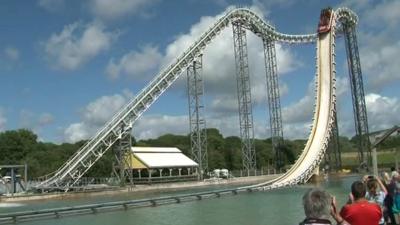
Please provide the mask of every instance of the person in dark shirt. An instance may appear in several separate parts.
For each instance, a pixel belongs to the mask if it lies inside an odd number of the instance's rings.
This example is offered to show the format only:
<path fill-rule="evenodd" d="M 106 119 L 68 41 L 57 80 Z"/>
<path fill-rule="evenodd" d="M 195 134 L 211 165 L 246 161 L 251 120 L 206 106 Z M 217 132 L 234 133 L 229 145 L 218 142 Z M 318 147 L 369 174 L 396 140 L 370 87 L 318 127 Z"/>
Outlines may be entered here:
<path fill-rule="evenodd" d="M 393 171 L 395 172 L 392 172 L 392 180 L 390 186 L 390 191 L 393 196 L 393 202 L 392 211 L 393 213 L 397 224 L 400 224 L 400 176 L 398 172 L 397 171 Z"/>
<path fill-rule="evenodd" d="M 387 188 L 387 193 L 386 197 L 384 201 L 385 206 L 387 215 L 386 221 L 388 225 L 396 225 L 396 220 L 393 211 L 394 199 L 396 188 L 396 184 L 393 178 L 394 177 L 390 177 L 387 182 L 386 184 Z M 391 172 L 395 171 L 395 169 L 396 168 L 392 167 Z"/>

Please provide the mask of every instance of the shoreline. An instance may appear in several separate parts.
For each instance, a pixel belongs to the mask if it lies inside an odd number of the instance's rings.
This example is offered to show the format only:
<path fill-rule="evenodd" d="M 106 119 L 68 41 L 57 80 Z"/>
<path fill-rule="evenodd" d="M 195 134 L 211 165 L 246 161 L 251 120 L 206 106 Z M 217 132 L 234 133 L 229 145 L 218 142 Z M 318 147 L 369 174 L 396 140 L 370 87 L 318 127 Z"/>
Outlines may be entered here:
<path fill-rule="evenodd" d="M 246 177 L 242 177 L 227 179 L 220 179 L 200 181 L 194 181 L 170 183 L 161 183 L 148 185 L 139 185 L 123 187 L 111 187 L 108 189 L 97 189 L 89 190 L 78 192 L 62 192 L 38 194 L 29 194 L 9 196 L 0 196 L 0 202 L 22 202 L 42 200 L 49 199 L 66 199 L 75 198 L 90 197 L 104 195 L 116 195 L 126 193 L 148 193 L 160 191 L 175 191 L 186 189 L 193 189 L 204 187 L 219 187 L 217 186 L 225 187 L 231 185 L 249 185 L 267 181 L 276 178 L 282 174 L 271 174 L 273 175 L 254 176 Z"/>

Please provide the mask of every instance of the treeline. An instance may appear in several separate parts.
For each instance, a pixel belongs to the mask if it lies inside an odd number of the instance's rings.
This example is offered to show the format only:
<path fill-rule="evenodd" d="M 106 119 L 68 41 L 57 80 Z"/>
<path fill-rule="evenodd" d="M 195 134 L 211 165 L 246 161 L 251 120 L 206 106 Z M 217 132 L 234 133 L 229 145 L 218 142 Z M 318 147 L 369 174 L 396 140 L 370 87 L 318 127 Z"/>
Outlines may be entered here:
<path fill-rule="evenodd" d="M 208 163 L 210 169 L 219 168 L 226 168 L 230 170 L 237 170 L 242 169 L 241 141 L 239 137 L 234 136 L 224 137 L 216 128 L 207 129 L 207 141 Z M 180 135 L 166 134 L 155 139 L 143 140 L 136 143 L 137 146 L 147 146 L 178 147 L 186 155 L 190 156 L 191 152 L 190 147 L 190 137 L 187 135 Z M 272 150 L 272 144 L 271 139 L 255 139 L 254 144 L 256 153 L 257 165 L 258 168 L 271 166 L 274 166 L 275 156 L 274 152 Z M 295 141 L 286 141 L 282 148 L 284 164 L 292 164 L 304 146 L 306 140 L 297 140 Z"/>
<path fill-rule="evenodd" d="M 28 164 L 28 169 L 29 177 L 34 178 L 48 174 L 56 170 L 87 141 L 80 141 L 72 144 L 68 143 L 57 144 L 38 141 L 37 135 L 31 131 L 24 129 L 7 131 L 0 133 L 0 165 L 21 164 Z M 224 137 L 216 128 L 207 129 L 207 144 L 209 169 L 220 168 L 226 168 L 230 170 L 237 170 L 242 168 L 241 142 L 239 137 L 234 136 Z M 180 135 L 166 134 L 155 139 L 141 140 L 137 142 L 132 137 L 134 146 L 165 147 L 176 147 L 182 150 L 184 154 L 190 156 L 190 139 L 189 135 Z M 271 139 L 255 139 L 254 141 L 258 168 L 273 167 L 275 160 L 275 155 L 272 149 Z M 305 146 L 306 140 L 286 140 L 284 144 L 281 148 L 284 165 L 292 164 Z M 112 151 L 108 151 L 91 169 L 86 176 L 101 177 L 107 177 L 111 175 L 114 156 Z M 350 140 L 346 137 L 340 137 L 340 144 L 342 152 L 351 151 L 356 151 L 354 137 Z M 390 137 L 387 141 L 382 144 L 382 148 L 392 148 L 400 145 L 400 137 Z M 0 174 L 4 176 L 5 170 L 0 170 Z"/>

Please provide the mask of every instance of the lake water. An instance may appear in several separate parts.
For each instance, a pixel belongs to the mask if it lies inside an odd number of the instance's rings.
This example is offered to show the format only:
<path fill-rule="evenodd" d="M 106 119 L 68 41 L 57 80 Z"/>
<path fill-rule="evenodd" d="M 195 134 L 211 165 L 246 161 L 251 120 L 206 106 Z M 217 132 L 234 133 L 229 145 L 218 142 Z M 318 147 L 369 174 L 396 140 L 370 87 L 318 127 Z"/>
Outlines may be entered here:
<path fill-rule="evenodd" d="M 119 211 L 68 217 L 58 219 L 40 220 L 21 223 L 27 225 L 48 225 L 52 224 L 63 225 L 83 224 L 88 225 L 144 225 L 148 224 L 163 225 L 186 225 L 188 224 L 197 225 L 286 225 L 297 224 L 304 219 L 304 215 L 302 205 L 302 196 L 309 187 L 317 186 L 325 189 L 330 193 L 336 196 L 340 208 L 346 202 L 351 183 L 360 177 L 354 176 L 340 178 L 331 178 L 326 181 L 314 184 L 302 185 L 295 187 L 265 192 L 258 192 L 241 194 L 234 196 L 227 196 L 220 198 L 216 198 L 155 207 L 137 208 L 124 211 Z M 189 191 L 156 193 L 131 193 L 125 194 L 63 200 L 54 200 L 38 201 L 20 204 L 4 205 L 0 208 L 0 213 L 46 208 L 68 206 L 91 203 L 146 198 L 166 195 L 179 194 Z"/>

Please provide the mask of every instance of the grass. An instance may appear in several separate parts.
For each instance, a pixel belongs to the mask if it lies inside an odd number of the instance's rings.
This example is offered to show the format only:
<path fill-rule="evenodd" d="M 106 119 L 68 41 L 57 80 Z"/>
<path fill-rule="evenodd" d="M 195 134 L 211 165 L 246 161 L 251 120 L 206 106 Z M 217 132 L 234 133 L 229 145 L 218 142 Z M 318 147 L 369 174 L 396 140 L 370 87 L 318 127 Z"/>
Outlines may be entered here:
<path fill-rule="evenodd" d="M 400 162 L 400 151 L 382 151 L 377 153 L 378 165 L 378 167 L 381 166 L 395 165 L 396 161 L 396 157 Z M 347 152 L 341 154 L 342 158 L 342 166 L 344 167 L 349 166 L 354 167 L 352 166 L 357 166 L 359 165 L 358 158 L 358 153 L 356 152 Z"/>

